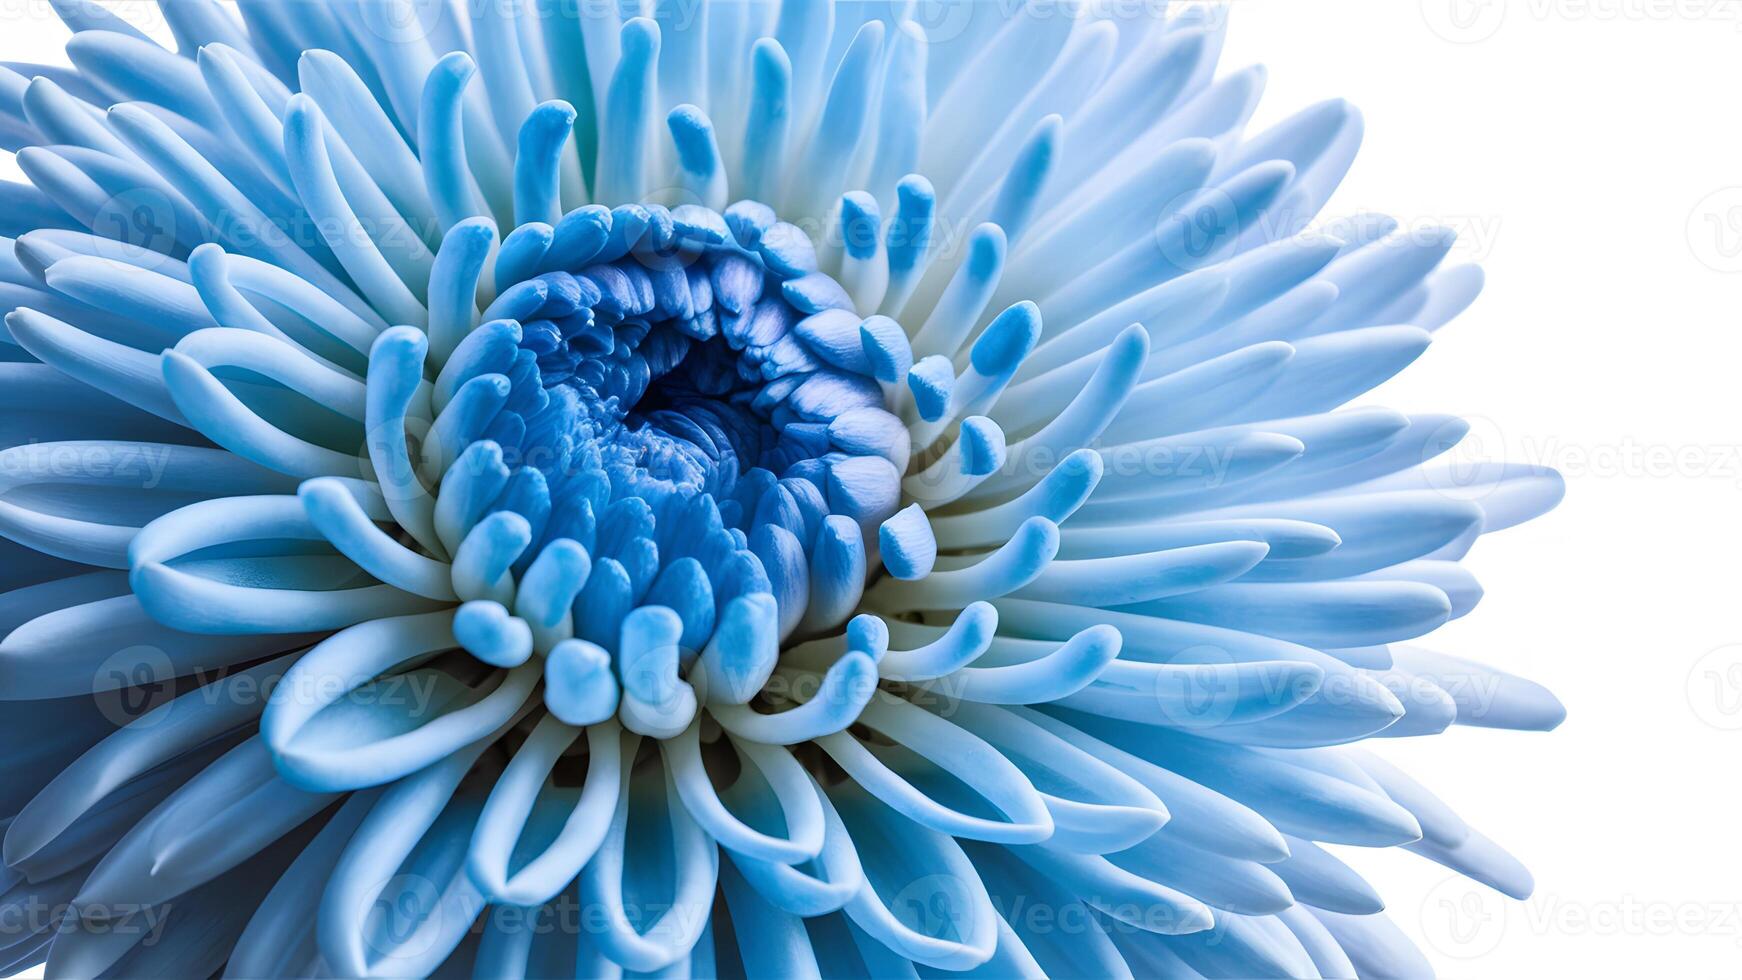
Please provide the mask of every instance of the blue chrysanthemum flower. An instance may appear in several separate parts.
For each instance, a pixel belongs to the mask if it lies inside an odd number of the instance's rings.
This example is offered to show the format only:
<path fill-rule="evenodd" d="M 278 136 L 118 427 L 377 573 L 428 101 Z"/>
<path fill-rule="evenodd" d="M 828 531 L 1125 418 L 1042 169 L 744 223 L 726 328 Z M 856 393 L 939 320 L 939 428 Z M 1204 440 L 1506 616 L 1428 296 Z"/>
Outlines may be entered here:
<path fill-rule="evenodd" d="M 89 0 L 58 0 L 74 69 L 0 68 L 0 137 L 30 181 L 0 185 L 3 447 L 0 457 L 2 975 L 45 961 L 54 976 L 915 976 L 1370 976 L 1426 970 L 1369 885 L 1322 844 L 1405 848 L 1516 896 L 1532 887 L 1523 868 L 1408 776 L 1350 743 L 1470 726 L 1551 729 L 1563 710 L 1531 682 L 1405 644 L 1473 607 L 1481 591 L 1458 562 L 1478 537 L 1548 510 L 1563 486 L 1545 469 L 1446 466 L 1462 422 L 1345 405 L 1410 363 L 1481 286 L 1473 268 L 1441 268 L 1452 237 L 1377 219 L 1317 219 L 1361 141 L 1357 113 L 1331 101 L 1248 138 L 1261 73 L 1216 74 L 1218 16 L 1114 17 L 1060 3 L 927 5 L 877 0 L 453 3 L 437 0 L 162 2 L 174 53 Z"/>

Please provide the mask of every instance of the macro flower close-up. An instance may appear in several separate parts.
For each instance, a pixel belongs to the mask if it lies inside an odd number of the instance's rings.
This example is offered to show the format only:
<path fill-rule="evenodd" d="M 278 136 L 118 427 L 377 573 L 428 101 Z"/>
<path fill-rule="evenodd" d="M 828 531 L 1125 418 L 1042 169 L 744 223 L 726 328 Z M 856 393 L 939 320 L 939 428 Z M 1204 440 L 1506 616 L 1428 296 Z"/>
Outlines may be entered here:
<path fill-rule="evenodd" d="M 1336 99 L 1249 132 L 1264 72 L 1218 69 L 1227 11 L 1050 0 L 339 0 L 161 0 L 168 48 L 94 0 L 56 0 L 71 66 L 0 66 L 0 140 L 26 178 L 0 185 L 0 831 L 0 977 L 43 965 L 49 977 L 602 976 L 1368 977 L 1431 972 L 1351 859 L 1352 848 L 1400 848 L 1520 899 L 1532 877 L 1377 744 L 1465 725 L 1539 732 L 1561 723 L 1562 705 L 1533 681 L 1413 643 L 1478 604 L 1482 589 L 1459 562 L 1479 538 L 1549 511 L 1564 485 L 1546 466 L 1448 462 L 1469 428 L 1456 417 L 1350 404 L 1412 363 L 1482 289 L 1479 270 L 1447 261 L 1451 231 L 1321 212 L 1362 142 L 1361 115 Z"/>

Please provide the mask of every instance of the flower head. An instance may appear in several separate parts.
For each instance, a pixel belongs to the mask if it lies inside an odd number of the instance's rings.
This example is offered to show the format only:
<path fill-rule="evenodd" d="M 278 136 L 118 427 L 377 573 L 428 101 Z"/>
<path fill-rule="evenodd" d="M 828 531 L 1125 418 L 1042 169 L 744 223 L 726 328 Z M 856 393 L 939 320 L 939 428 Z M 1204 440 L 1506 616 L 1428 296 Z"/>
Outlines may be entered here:
<path fill-rule="evenodd" d="M 1405 848 L 1518 896 L 1530 876 L 1404 773 L 1348 743 L 1470 725 L 1549 729 L 1562 709 L 1538 686 L 1405 643 L 1472 608 L 1481 591 L 1457 563 L 1479 535 L 1536 516 L 1562 492 L 1550 470 L 1437 464 L 1466 432 L 1457 419 L 1341 406 L 1407 366 L 1481 286 L 1474 269 L 1441 267 L 1452 237 L 1375 220 L 1317 222 L 1361 139 L 1359 116 L 1333 101 L 1247 137 L 1258 73 L 1214 74 L 1220 19 L 965 3 L 930 25 L 904 2 L 434 3 L 394 0 L 161 4 L 175 53 L 88 0 L 58 0 L 74 69 L 0 68 L 0 130 L 30 182 L 3 185 L 5 340 L 0 532 L 7 539 L 0 686 L 7 740 L 2 908 L 28 913 L 0 942 L 0 973 L 45 960 L 57 975 L 380 975 L 825 974 L 1363 975 L 1421 968 L 1368 884 L 1320 843 Z"/>

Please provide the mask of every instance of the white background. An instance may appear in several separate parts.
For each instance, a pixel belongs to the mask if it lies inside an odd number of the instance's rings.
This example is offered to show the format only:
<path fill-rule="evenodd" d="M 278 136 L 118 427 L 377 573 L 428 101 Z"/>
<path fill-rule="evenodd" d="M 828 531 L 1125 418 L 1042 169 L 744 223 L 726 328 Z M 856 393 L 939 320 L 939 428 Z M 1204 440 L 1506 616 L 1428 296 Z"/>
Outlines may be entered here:
<path fill-rule="evenodd" d="M 1735 556 L 1742 544 L 1742 330 L 1742 0 L 1235 0 L 1225 67 L 1265 62 L 1272 72 L 1258 127 L 1326 97 L 1345 96 L 1365 112 L 1366 146 L 1330 210 L 1390 212 L 1412 228 L 1448 223 L 1463 235 L 1458 255 L 1486 266 L 1488 289 L 1415 366 L 1368 400 L 1408 411 L 1456 411 L 1475 421 L 1483 453 L 1560 467 L 1569 480 L 1568 500 L 1546 519 L 1483 541 L 1468 560 L 1488 590 L 1482 607 L 1426 644 L 1497 664 L 1552 686 L 1570 709 L 1568 722 L 1548 736 L 1467 730 L 1382 747 L 1533 868 L 1539 889 L 1527 903 L 1512 903 L 1401 851 L 1351 856 L 1391 903 L 1390 912 L 1449 977 L 1719 977 L 1742 968 L 1742 848 L 1737 845 L 1742 753 L 1742 585 Z M 39 0 L 1 0 L 0 59 L 59 60 L 65 33 Z M 1153 0 L 1102 0 L 1142 8 Z"/>
<path fill-rule="evenodd" d="M 1737 846 L 1742 750 L 1742 579 L 1736 560 L 1742 530 L 1742 174 L 1742 3 L 1693 0 L 1235 0 L 1225 66 L 1264 62 L 1272 72 L 1259 126 L 1325 97 L 1348 97 L 1366 116 L 1366 145 L 1331 209 L 1387 211 L 1412 226 L 1446 222 L 1462 233 L 1461 251 L 1488 271 L 1486 292 L 1413 367 L 1369 399 L 1404 410 L 1452 410 L 1475 420 L 1485 451 L 1561 468 L 1569 483 L 1566 503 L 1538 522 L 1483 540 L 1468 560 L 1488 591 L 1478 610 L 1432 637 L 1426 645 L 1504 666 L 1551 686 L 1569 707 L 1569 721 L 1548 736 L 1466 730 L 1384 748 L 1532 868 L 1539 886 L 1533 899 L 1517 905 L 1403 852 L 1357 856 L 1399 921 L 1448 977 L 1718 977 L 1742 972 L 1742 849 Z"/>

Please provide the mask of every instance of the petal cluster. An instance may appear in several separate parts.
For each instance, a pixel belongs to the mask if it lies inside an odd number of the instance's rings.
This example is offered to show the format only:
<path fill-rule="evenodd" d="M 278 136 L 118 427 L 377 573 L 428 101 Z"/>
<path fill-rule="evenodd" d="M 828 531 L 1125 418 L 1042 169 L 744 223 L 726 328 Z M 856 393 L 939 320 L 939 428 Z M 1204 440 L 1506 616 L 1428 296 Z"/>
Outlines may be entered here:
<path fill-rule="evenodd" d="M 0 136 L 29 181 L 0 184 L 0 703 L 2 856 L 0 975 L 47 961 L 50 976 L 713 976 L 1367 976 L 1427 972 L 1372 888 L 1324 844 L 1403 848 L 1521 898 L 1530 874 L 1412 778 L 1354 743 L 1470 725 L 1545 731 L 1564 713 L 1537 684 L 1409 642 L 1472 610 L 1482 590 L 1458 562 L 1481 535 L 1537 516 L 1559 501 L 1561 478 L 1537 467 L 1445 463 L 1468 429 L 1458 418 L 1345 405 L 1406 367 L 1481 288 L 1479 271 L 1445 264 L 1451 233 L 1319 214 L 1361 142 L 1356 111 L 1331 101 L 1249 136 L 1263 74 L 1214 70 L 1225 21 L 1214 11 L 1132 17 L 1091 3 L 893 3 L 868 0 L 517 2 L 167 0 L 172 52 L 91 0 L 56 0 L 73 67 L 0 66 Z"/>

